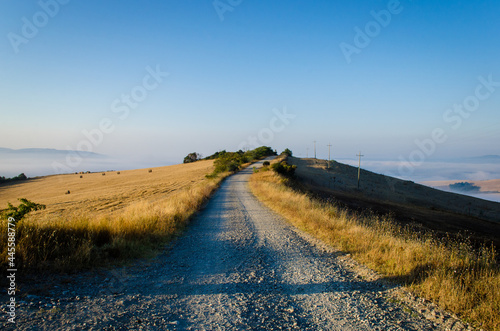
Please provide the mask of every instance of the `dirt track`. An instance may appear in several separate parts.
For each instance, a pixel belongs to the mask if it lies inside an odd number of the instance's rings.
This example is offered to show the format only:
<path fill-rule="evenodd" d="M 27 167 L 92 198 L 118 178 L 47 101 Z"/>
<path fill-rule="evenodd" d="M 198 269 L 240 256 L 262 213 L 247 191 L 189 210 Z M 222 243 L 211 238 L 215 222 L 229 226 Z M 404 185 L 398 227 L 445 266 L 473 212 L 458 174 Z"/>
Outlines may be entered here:
<path fill-rule="evenodd" d="M 247 182 L 252 170 L 248 169 L 228 178 L 204 210 L 195 218 L 187 231 L 165 252 L 153 260 L 143 261 L 131 266 L 50 279 L 38 279 L 32 285 L 20 284 L 21 306 L 17 308 L 17 328 L 30 330 L 47 329 L 125 330 L 130 329 L 155 330 L 247 330 L 251 329 L 274 330 L 426 330 L 463 329 L 459 322 L 440 313 L 423 308 L 419 311 L 394 302 L 392 298 L 395 288 L 376 281 L 368 272 L 362 276 L 348 265 L 353 265 L 348 258 L 299 232 L 279 217 L 261 205 L 248 190 Z M 425 319 L 424 315 L 433 316 L 433 321 Z M 1 324 L 5 324 L 5 311 Z"/>

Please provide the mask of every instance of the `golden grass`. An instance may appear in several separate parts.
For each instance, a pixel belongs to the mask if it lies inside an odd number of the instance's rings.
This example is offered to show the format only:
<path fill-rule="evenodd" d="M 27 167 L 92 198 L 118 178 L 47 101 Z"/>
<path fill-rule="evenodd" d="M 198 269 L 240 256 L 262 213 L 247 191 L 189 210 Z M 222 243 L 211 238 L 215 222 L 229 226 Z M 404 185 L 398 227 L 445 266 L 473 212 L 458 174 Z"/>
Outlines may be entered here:
<path fill-rule="evenodd" d="M 104 177 L 101 173 L 78 175 L 63 175 L 46 177 L 13 186 L 2 187 L 0 191 L 0 201 L 6 206 L 7 200 L 16 205 L 14 197 L 24 197 L 35 202 L 48 205 L 46 210 L 34 212 L 17 224 L 16 235 L 16 265 L 25 268 L 70 270 L 77 268 L 84 268 L 127 259 L 151 255 L 180 231 L 195 212 L 199 209 L 217 187 L 224 175 L 214 179 L 208 179 L 204 176 L 213 170 L 213 161 L 200 161 L 189 164 L 155 168 L 150 172 L 146 169 L 116 172 L 107 172 Z M 6 232 L 2 232 L 0 242 L 0 260 L 4 265 L 7 261 Z M 2 220 L 1 226 L 7 227 L 6 220 Z M 68 189 L 71 193 L 65 194 Z"/>
<path fill-rule="evenodd" d="M 175 192 L 205 179 L 205 174 L 213 171 L 213 161 L 200 161 L 192 163 L 153 168 L 151 173 L 146 169 L 131 170 L 116 172 L 106 172 L 100 173 L 59 175 L 36 178 L 25 182 L 0 186 L 0 209 L 6 207 L 8 201 L 16 205 L 18 198 L 26 198 L 37 203 L 45 204 L 48 208 L 42 213 L 65 217 L 75 212 L 79 214 L 84 213 L 99 216 L 120 212 L 126 207 L 139 201 L 151 201 L 165 199 Z M 66 194 L 68 190 L 71 194 Z"/>
<path fill-rule="evenodd" d="M 500 329 L 500 270 L 496 261 L 494 251 L 485 249 L 480 252 L 474 251 L 465 243 L 440 243 L 429 236 L 425 237 L 416 235 L 399 227 L 388 219 L 371 216 L 361 216 L 331 204 L 319 201 L 306 194 L 292 188 L 288 180 L 270 171 L 261 171 L 252 176 L 250 182 L 251 190 L 263 203 L 289 220 L 292 224 L 340 250 L 350 253 L 355 259 L 391 279 L 406 284 L 410 290 L 457 314 L 471 323 L 484 329 L 495 330 Z"/>

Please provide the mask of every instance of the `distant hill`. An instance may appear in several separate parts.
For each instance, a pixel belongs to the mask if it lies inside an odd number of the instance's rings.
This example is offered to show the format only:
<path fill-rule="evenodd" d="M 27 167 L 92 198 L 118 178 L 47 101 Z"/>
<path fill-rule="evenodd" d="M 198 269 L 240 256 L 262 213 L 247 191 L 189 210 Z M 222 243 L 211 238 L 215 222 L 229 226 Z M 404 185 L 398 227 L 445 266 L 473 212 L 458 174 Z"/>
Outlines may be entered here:
<path fill-rule="evenodd" d="M 466 162 L 478 162 L 482 163 L 487 162 L 500 163 L 500 155 L 482 155 L 484 156 L 470 157 L 458 159 Z"/>
<path fill-rule="evenodd" d="M 16 149 L 4 148 L 0 147 L 0 154 L 21 155 L 31 154 L 35 154 L 38 156 L 44 156 L 48 157 L 53 156 L 59 156 L 62 154 L 66 154 L 76 152 L 82 156 L 89 157 L 105 157 L 105 155 L 97 153 L 91 152 L 81 151 L 63 150 L 44 148 L 34 148 Z"/>
<path fill-rule="evenodd" d="M 472 158 L 472 159 L 487 160 L 493 160 L 500 161 L 500 155 L 483 155 L 485 156 L 481 156 Z"/>
<path fill-rule="evenodd" d="M 102 171 L 117 168 L 121 164 L 116 162 L 113 163 L 113 159 L 105 155 L 91 152 L 53 149 L 47 148 L 30 148 L 20 149 L 0 148 L 0 176 L 8 178 L 24 173 L 29 177 L 49 175 L 63 172 L 66 169 L 71 169 L 64 172 L 97 171 Z M 54 168 L 53 163 L 63 165 L 63 168 Z M 67 163 L 69 158 L 73 163 Z"/>

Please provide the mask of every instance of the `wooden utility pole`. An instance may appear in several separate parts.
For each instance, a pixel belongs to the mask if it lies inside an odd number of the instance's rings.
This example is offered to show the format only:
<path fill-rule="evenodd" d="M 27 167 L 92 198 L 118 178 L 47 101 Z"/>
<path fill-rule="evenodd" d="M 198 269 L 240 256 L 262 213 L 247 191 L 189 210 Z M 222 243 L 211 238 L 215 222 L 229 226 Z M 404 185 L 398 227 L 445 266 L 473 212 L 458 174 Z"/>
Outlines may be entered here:
<path fill-rule="evenodd" d="M 359 154 L 357 156 L 359 157 L 358 166 L 358 176 L 357 185 L 359 191 L 360 185 L 360 163 L 361 157 L 365 156 L 360 154 L 362 153 L 360 151 Z"/>
<path fill-rule="evenodd" d="M 332 146 L 331 143 L 327 145 L 329 149 L 328 160 L 328 164 L 327 168 L 330 168 L 330 160 L 331 162 L 330 154 L 330 150 Z"/>
<path fill-rule="evenodd" d="M 316 141 L 314 141 L 314 159 L 316 159 Z"/>

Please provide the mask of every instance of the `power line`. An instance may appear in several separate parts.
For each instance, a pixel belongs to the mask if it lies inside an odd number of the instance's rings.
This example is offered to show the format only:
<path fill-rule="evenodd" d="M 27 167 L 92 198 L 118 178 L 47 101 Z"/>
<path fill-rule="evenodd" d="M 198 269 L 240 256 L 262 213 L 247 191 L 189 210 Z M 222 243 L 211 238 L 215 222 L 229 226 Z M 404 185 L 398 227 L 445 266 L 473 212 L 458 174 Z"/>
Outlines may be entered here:
<path fill-rule="evenodd" d="M 358 176 L 357 185 L 359 191 L 360 185 L 360 163 L 361 157 L 365 156 L 361 154 L 361 150 L 357 156 L 359 157 L 358 166 Z"/>
<path fill-rule="evenodd" d="M 330 160 L 331 162 L 330 154 L 330 150 L 332 146 L 331 143 L 327 145 L 329 149 L 328 159 L 328 163 L 327 168 L 330 168 Z"/>

